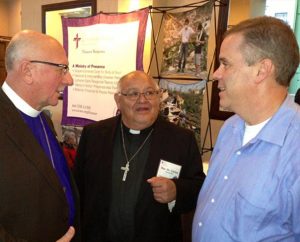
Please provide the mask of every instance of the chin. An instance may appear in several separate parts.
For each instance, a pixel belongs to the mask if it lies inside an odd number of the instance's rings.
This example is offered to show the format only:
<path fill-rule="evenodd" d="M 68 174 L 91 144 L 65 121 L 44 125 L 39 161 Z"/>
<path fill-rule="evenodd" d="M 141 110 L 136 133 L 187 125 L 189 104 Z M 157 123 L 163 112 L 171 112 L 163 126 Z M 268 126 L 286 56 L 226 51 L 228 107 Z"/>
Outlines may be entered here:
<path fill-rule="evenodd" d="M 49 103 L 48 105 L 52 106 L 56 106 L 58 103 L 58 99 L 56 100 L 54 100 L 50 102 Z"/>
<path fill-rule="evenodd" d="M 232 112 L 231 108 L 227 105 L 222 105 L 220 102 L 220 109 L 222 109 L 224 111 Z"/>
<path fill-rule="evenodd" d="M 139 125 L 139 129 L 144 129 L 149 127 L 153 124 L 153 120 L 151 119 L 152 120 L 148 119 L 139 120 L 141 119 L 137 120 L 135 121 L 137 122 L 135 122 L 138 127 Z"/>

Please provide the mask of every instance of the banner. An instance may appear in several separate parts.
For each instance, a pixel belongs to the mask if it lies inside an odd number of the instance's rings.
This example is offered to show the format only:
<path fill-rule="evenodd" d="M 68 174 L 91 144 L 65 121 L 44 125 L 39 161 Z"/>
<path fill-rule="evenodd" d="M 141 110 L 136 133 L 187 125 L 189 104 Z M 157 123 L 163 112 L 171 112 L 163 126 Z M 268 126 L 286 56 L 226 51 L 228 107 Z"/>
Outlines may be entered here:
<path fill-rule="evenodd" d="M 163 52 L 163 57 L 161 69 L 161 75 L 167 77 L 180 77 L 180 78 L 184 77 L 200 79 L 207 79 L 207 48 L 209 36 L 209 32 L 214 1 L 207 1 L 201 6 L 189 11 L 172 13 L 167 13 L 165 18 L 164 25 Z"/>
<path fill-rule="evenodd" d="M 201 136 L 201 112 L 203 100 L 203 94 L 206 85 L 206 81 L 193 81 L 195 82 L 187 81 L 180 81 L 176 80 L 170 81 L 171 80 L 162 79 L 159 84 L 163 91 L 161 106 L 161 115 L 167 120 L 174 123 L 179 126 L 189 129 L 193 131 L 197 140 L 199 148 L 201 152 L 201 142 L 200 144 Z"/>
<path fill-rule="evenodd" d="M 143 70 L 143 56 L 146 26 L 149 10 L 150 9 L 146 8 L 141 10 L 129 13 L 117 14 L 109 14 L 101 13 L 91 17 L 81 18 L 66 18 L 62 17 L 63 31 L 63 44 L 68 55 L 70 71 L 74 81 L 73 86 L 65 88 L 63 100 L 63 113 L 62 124 L 82 126 L 89 123 L 114 116 L 117 110 L 114 100 L 114 94 L 116 91 L 117 83 L 120 77 L 133 70 Z"/>

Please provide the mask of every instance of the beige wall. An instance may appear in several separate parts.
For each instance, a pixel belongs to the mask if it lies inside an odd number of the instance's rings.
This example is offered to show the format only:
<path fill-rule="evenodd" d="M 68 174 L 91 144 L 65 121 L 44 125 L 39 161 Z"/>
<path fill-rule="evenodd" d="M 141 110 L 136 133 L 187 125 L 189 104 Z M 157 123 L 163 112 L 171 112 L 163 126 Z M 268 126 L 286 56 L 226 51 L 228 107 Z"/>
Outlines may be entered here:
<path fill-rule="evenodd" d="M 21 17 L 22 25 L 22 29 L 28 28 L 34 30 L 41 31 L 41 5 L 51 4 L 55 3 L 62 2 L 61 0 L 22 0 L 22 19 Z M 113 12 L 117 12 L 118 1 L 116 0 L 97 0 L 97 12 L 102 11 Z M 64 2 L 72 1 L 74 0 L 64 0 Z"/>
<path fill-rule="evenodd" d="M 230 0 L 230 7 L 228 23 L 230 25 L 234 25 L 241 21 L 252 17 L 264 15 L 264 7 L 265 9 L 266 0 Z"/>
<path fill-rule="evenodd" d="M 4 1 L 0 1 L 0 35 L 4 36 L 8 36 L 8 10 L 7 12 L 8 6 L 8 2 Z"/>
<path fill-rule="evenodd" d="M 12 36 L 16 33 L 21 29 L 21 16 L 22 12 L 21 7 L 21 0 L 16 0 L 12 1 L 9 1 L 8 8 L 8 20 L 9 18 L 8 25 L 8 36 Z"/>

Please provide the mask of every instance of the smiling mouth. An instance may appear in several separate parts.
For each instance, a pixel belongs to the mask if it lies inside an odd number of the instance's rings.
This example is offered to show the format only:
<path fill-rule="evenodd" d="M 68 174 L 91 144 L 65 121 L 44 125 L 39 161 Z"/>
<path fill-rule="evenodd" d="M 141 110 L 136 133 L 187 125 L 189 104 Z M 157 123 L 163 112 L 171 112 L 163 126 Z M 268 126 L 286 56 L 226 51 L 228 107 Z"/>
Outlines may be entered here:
<path fill-rule="evenodd" d="M 227 89 L 224 87 L 220 87 L 219 90 L 221 91 L 225 91 Z"/>
<path fill-rule="evenodd" d="M 136 108 L 136 111 L 141 112 L 148 111 L 151 109 L 147 107 L 138 107 L 140 108 Z"/>

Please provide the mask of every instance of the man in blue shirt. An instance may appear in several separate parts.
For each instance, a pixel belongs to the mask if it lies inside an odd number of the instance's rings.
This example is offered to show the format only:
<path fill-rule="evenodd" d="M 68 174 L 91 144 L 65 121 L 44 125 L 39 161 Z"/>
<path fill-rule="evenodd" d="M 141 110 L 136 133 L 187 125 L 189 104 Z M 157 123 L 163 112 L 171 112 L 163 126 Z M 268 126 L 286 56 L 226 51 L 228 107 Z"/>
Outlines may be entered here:
<path fill-rule="evenodd" d="M 193 223 L 193 242 L 270 241 L 300 241 L 300 108 L 288 95 L 287 88 L 299 64 L 299 48 L 295 37 L 292 31 L 283 21 L 270 17 L 265 16 L 244 21 L 230 29 L 225 35 L 220 51 L 220 65 L 213 75 L 214 79 L 218 81 L 220 104 L 224 108 L 237 114 L 226 121 L 219 134 L 211 159 L 207 177 L 198 198 L 197 207 Z"/>

